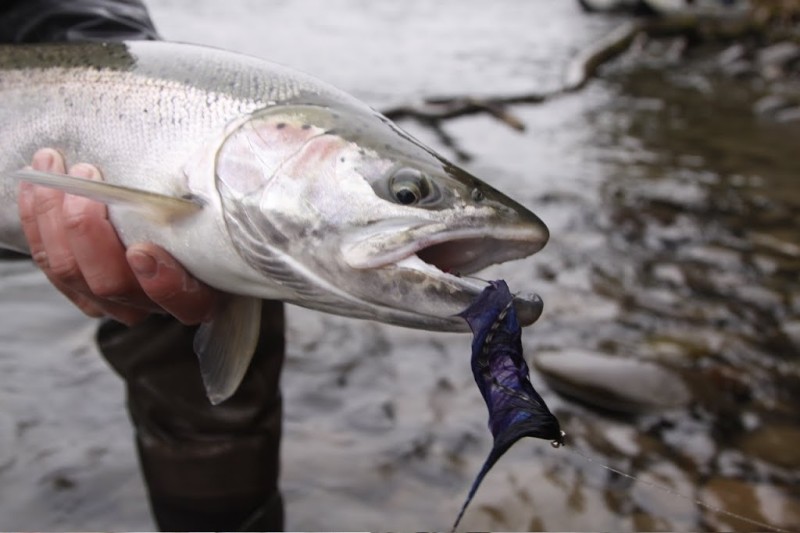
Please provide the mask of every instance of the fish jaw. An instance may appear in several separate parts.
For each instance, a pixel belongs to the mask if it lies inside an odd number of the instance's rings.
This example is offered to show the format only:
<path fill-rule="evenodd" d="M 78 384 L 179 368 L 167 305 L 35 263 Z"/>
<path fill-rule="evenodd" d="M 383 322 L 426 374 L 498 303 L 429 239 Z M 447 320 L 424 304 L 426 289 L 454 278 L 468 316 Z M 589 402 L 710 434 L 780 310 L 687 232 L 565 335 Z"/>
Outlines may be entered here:
<path fill-rule="evenodd" d="M 526 257 L 539 251 L 548 239 L 547 227 L 537 219 L 525 222 L 521 220 L 527 217 L 527 211 L 518 217 L 517 224 L 500 225 L 492 221 L 494 209 L 487 207 L 482 210 L 483 217 L 475 213 L 472 217 L 449 214 L 450 224 L 440 221 L 429 222 L 407 221 L 404 229 L 398 221 L 388 221 L 348 236 L 339 250 L 344 263 L 363 278 L 373 278 L 370 292 L 362 291 L 362 298 L 373 299 L 375 293 L 385 302 L 386 295 L 396 295 L 395 305 L 436 316 L 455 316 L 468 306 L 486 288 L 486 283 L 468 276 L 488 266 Z M 521 324 L 530 325 L 538 319 L 543 309 L 543 302 L 537 294 L 515 296 L 514 302 Z M 459 319 L 449 324 L 453 329 L 463 330 L 463 322 Z M 460 218 L 461 228 L 455 223 Z"/>

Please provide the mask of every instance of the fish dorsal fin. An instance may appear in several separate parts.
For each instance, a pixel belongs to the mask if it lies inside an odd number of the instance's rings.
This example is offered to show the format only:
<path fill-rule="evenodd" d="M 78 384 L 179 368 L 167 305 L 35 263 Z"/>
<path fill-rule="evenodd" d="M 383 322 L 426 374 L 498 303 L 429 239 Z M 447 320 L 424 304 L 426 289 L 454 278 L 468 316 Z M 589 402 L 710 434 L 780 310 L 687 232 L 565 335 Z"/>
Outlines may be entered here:
<path fill-rule="evenodd" d="M 217 307 L 212 321 L 202 324 L 195 335 L 193 347 L 199 359 L 201 373 L 208 397 L 212 404 L 219 404 L 235 393 L 249 366 L 259 337 L 261 317 L 261 300 L 253 297 L 230 295 Z"/>
<path fill-rule="evenodd" d="M 27 169 L 3 174 L 4 177 L 14 179 L 64 191 L 64 192 L 88 198 L 108 204 L 124 205 L 138 211 L 147 216 L 160 222 L 167 222 L 187 216 L 200 210 L 203 206 L 199 201 L 176 197 L 90 179 Z"/>

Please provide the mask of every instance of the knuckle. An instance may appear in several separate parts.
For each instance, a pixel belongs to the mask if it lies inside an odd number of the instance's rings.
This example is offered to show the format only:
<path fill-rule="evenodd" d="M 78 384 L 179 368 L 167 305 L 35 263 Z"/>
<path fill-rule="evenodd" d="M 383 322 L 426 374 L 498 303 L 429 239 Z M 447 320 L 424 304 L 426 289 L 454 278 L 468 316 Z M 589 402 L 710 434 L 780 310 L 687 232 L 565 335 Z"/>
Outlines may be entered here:
<path fill-rule="evenodd" d="M 36 265 L 42 270 L 49 270 L 49 260 L 47 252 L 42 250 L 36 252 L 31 256 Z"/>
<path fill-rule="evenodd" d="M 183 305 L 186 296 L 180 290 L 173 287 L 157 286 L 157 287 L 148 289 L 147 294 L 150 299 L 157 305 L 160 307 L 165 308 L 179 307 Z"/>
<path fill-rule="evenodd" d="M 33 209 L 33 213 L 38 216 L 46 214 L 55 210 L 59 210 L 62 205 L 62 197 L 58 194 L 37 194 Z"/>
<path fill-rule="evenodd" d="M 63 222 L 63 228 L 69 233 L 76 236 L 82 236 L 88 234 L 95 220 L 89 214 L 83 211 L 72 212 L 68 211 L 64 213 Z"/>
<path fill-rule="evenodd" d="M 25 203 L 20 203 L 19 212 L 20 220 L 23 226 L 32 226 L 37 224 L 37 215 L 35 210 L 32 205 Z"/>
<path fill-rule="evenodd" d="M 157 274 L 153 277 L 142 281 L 142 286 L 149 298 L 160 305 L 171 302 L 176 299 L 180 299 L 184 294 L 183 285 L 183 281 L 180 277 L 175 275 L 175 272 L 163 263 L 159 263 Z"/>
<path fill-rule="evenodd" d="M 52 255 L 46 258 L 48 264 L 46 268 L 52 276 L 67 285 L 72 285 L 83 280 L 83 278 L 81 270 L 76 260 L 70 255 L 64 255 L 58 254 Z"/>
<path fill-rule="evenodd" d="M 86 280 L 91 291 L 96 297 L 122 303 L 132 302 L 136 287 L 128 278 L 121 276 L 110 276 L 101 274 Z"/>

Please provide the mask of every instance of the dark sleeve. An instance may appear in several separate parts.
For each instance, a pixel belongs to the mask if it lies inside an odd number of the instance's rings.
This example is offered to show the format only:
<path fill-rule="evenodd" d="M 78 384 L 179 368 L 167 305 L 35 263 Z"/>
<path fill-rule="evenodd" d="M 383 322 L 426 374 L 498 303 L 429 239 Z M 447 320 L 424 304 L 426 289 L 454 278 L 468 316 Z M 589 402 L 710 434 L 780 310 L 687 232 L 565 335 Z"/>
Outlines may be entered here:
<path fill-rule="evenodd" d="M 157 40 L 159 36 L 145 7 L 139 0 L 0 0 L 0 43 L 60 42 L 65 41 Z"/>

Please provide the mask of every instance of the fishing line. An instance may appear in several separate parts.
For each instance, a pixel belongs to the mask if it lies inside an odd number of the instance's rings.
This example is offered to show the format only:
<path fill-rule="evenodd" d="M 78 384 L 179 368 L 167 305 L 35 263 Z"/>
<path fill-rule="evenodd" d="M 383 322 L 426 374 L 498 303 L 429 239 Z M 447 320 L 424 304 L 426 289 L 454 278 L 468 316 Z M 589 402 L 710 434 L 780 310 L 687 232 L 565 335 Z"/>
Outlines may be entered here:
<path fill-rule="evenodd" d="M 679 498 L 690 502 L 698 506 L 718 514 L 727 516 L 747 523 L 752 525 L 779 533 L 792 533 L 791 531 L 753 519 L 744 516 L 705 502 L 697 498 L 685 495 L 671 488 L 661 484 L 641 479 L 605 464 L 593 458 L 585 453 L 570 446 L 562 446 L 568 451 L 580 457 L 584 460 L 616 474 Z M 554 444 L 553 447 L 561 447 Z"/>
<path fill-rule="evenodd" d="M 479 281 L 488 284 L 490 283 L 490 280 L 484 279 L 474 275 L 459 275 L 457 276 L 466 279 L 471 279 Z"/>

